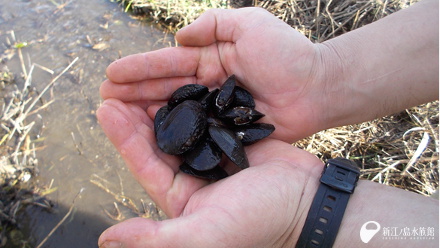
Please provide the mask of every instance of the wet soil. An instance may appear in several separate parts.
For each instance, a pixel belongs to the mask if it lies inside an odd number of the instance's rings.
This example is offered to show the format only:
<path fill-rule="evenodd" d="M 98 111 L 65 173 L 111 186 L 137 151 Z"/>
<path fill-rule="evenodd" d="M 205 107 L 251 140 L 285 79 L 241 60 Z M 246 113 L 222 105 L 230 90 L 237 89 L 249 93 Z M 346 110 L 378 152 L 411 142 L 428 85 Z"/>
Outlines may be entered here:
<path fill-rule="evenodd" d="M 95 112 L 101 102 L 99 95 L 99 85 L 105 78 L 105 69 L 109 63 L 122 56 L 156 49 L 174 44 L 174 37 L 156 28 L 153 23 L 146 23 L 133 19 L 116 3 L 105 0 L 87 0 L 65 1 L 56 0 L 22 1 L 0 0 L 0 52 L 7 50 L 13 29 L 17 42 L 26 42 L 28 45 L 22 49 L 27 71 L 33 62 L 54 71 L 54 76 L 38 68 L 32 74 L 32 87 L 40 91 L 77 56 L 79 59 L 70 70 L 59 79 L 51 90 L 43 97 L 43 101 L 55 100 L 49 107 L 39 112 L 36 125 L 37 135 L 44 139 L 42 143 L 43 149 L 37 151 L 38 165 L 38 173 L 33 179 L 37 184 L 46 187 L 50 186 L 56 190 L 45 197 L 54 205 L 50 210 L 30 204 L 19 216 L 19 226 L 23 231 L 28 247 L 36 247 L 68 212 L 74 199 L 75 203 L 73 210 L 66 221 L 51 235 L 43 247 L 97 247 L 97 239 L 102 231 L 121 220 L 145 213 L 155 219 L 165 218 L 164 214 L 156 211 L 149 198 L 130 174 L 115 150 L 98 125 Z M 17 55 L 0 65 L 5 66 L 16 75 L 21 75 L 22 71 L 19 59 Z M 122 205 L 130 199 L 134 202 L 134 208 Z M 122 214 L 117 216 L 115 202 Z M 140 211 L 133 211 L 135 207 Z M 77 196 L 82 188 L 82 193 Z"/>

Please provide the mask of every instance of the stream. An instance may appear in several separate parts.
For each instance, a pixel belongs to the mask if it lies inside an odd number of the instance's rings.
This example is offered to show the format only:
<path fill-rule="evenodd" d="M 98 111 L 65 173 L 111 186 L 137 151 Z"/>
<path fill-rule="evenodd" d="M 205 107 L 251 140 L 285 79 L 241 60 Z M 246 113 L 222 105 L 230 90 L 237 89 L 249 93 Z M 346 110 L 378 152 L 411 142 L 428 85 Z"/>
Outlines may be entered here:
<path fill-rule="evenodd" d="M 34 63 L 41 66 L 33 69 L 31 86 L 41 91 L 52 79 L 62 71 L 78 56 L 77 62 L 56 81 L 53 88 L 43 96 L 44 101 L 55 100 L 45 109 L 39 111 L 39 136 L 43 138 L 42 144 L 43 148 L 37 151 L 38 165 L 38 174 L 34 179 L 39 184 L 54 190 L 45 197 L 54 205 L 49 209 L 29 205 L 20 216 L 19 225 L 28 240 L 28 245 L 18 247 L 35 247 L 48 237 L 42 248 L 97 247 L 97 240 L 102 231 L 114 224 L 125 219 L 142 215 L 157 220 L 167 218 L 152 202 L 128 171 L 113 145 L 109 142 L 97 123 L 95 112 L 102 101 L 99 95 L 99 85 L 105 78 L 105 70 L 108 64 L 122 56 L 174 45 L 174 37 L 159 29 L 152 23 L 140 21 L 130 17 L 118 3 L 107 0 L 41 0 L 37 1 L 19 0 L 15 1 L 0 0 L 0 51 L 5 49 L 13 34 L 17 42 L 26 42 L 27 46 L 22 48 L 24 64 L 29 73 L 30 65 Z M 16 55 L 0 66 L 6 66 L 17 76 L 22 72 L 19 56 Z M 53 75 L 40 68 L 42 67 L 53 70 Z M 60 226 L 56 225 L 66 216 L 68 217 Z M 47 236 L 54 229 L 53 235 Z"/>

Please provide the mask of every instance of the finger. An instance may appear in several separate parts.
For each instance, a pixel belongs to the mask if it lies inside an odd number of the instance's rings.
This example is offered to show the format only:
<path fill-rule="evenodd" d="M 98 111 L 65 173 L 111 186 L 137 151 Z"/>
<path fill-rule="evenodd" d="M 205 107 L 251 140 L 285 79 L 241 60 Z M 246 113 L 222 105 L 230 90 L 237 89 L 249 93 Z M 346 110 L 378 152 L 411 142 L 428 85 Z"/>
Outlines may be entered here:
<path fill-rule="evenodd" d="M 98 243 L 100 248 L 121 247 L 127 248 L 150 247 L 221 247 L 218 242 L 219 240 L 218 236 L 219 230 L 215 228 L 215 223 L 210 222 L 208 217 L 202 217 L 200 213 L 159 222 L 148 219 L 136 218 L 128 220 L 113 226 L 106 230 L 99 238 Z"/>
<path fill-rule="evenodd" d="M 127 104 L 115 99 L 107 99 L 97 111 L 98 119 L 103 130 L 119 152 L 130 170 L 136 179 L 143 187 L 151 197 L 164 211 L 168 216 L 173 217 L 180 215 L 188 200 L 193 193 L 205 185 L 205 181 L 193 178 L 178 172 L 178 167 L 180 162 L 177 157 L 168 155 L 160 151 L 155 142 L 154 132 L 152 128 L 152 120 L 139 106 L 132 104 Z"/>
<path fill-rule="evenodd" d="M 115 83 L 109 80 L 104 81 L 101 85 L 100 90 L 101 97 L 104 99 L 115 98 L 125 102 L 140 101 L 146 101 L 144 100 L 152 101 L 165 100 L 169 99 L 172 93 L 178 88 L 184 85 L 188 84 L 192 84 L 196 83 L 196 77 L 176 77 L 174 78 L 169 78 L 155 79 L 137 82 L 123 84 L 119 83 Z"/>
<path fill-rule="evenodd" d="M 172 48 L 166 48 L 146 53 L 130 55 L 115 61 L 108 66 L 106 73 L 109 80 L 116 83 L 135 82 L 151 79 L 168 77 L 187 76 L 194 76 L 196 73 L 200 55 L 200 48 L 176 47 Z"/>
<path fill-rule="evenodd" d="M 185 46 L 206 46 L 218 41 L 236 42 L 244 32 L 252 28 L 252 26 L 259 26 L 262 21 L 260 17 L 265 11 L 260 8 L 245 8 L 243 9 L 234 10 L 214 9 L 208 10 L 191 24 L 183 28 L 176 33 L 176 38 L 179 43 Z"/>
<path fill-rule="evenodd" d="M 156 113 L 163 105 L 152 105 L 148 107 L 147 111 L 146 111 L 148 115 L 150 118 L 154 118 Z"/>
<path fill-rule="evenodd" d="M 165 156 L 159 157 L 160 153 L 157 151 L 157 147 L 152 145 L 154 142 L 154 134 L 151 128 L 151 120 L 145 112 L 138 107 L 129 104 L 125 104 L 115 99 L 110 99 L 103 102 L 103 103 L 97 111 L 97 117 L 102 128 L 110 140 L 121 154 L 124 159 L 135 176 L 140 178 L 151 177 L 151 173 L 161 175 L 160 181 L 165 188 L 169 188 L 176 172 L 178 163 L 172 156 Z M 152 186 L 146 185 L 148 189 Z M 167 166 L 167 164 L 174 167 Z M 150 182 L 143 182 L 146 184 Z"/>

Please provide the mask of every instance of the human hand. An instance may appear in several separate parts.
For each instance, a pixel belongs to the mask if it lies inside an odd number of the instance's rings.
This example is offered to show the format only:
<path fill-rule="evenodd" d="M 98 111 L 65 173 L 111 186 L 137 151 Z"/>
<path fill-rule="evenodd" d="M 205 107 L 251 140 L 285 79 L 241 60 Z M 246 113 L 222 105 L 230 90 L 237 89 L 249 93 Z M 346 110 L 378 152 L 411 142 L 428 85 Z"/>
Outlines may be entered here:
<path fill-rule="evenodd" d="M 204 180 L 189 176 L 179 171 L 180 162 L 177 157 L 165 154 L 156 145 L 152 120 L 138 104 L 126 103 L 113 99 L 105 100 L 96 114 L 104 131 L 120 153 L 136 179 L 158 205 L 171 219 L 159 222 L 140 218 L 132 219 L 113 226 L 102 234 L 99 241 L 100 247 L 274 247 L 293 247 L 302 228 L 314 194 L 318 186 L 318 181 L 323 165 L 316 157 L 281 141 L 269 138 L 246 148 L 249 160 L 251 166 L 225 179 L 209 184 Z M 234 166 L 226 163 L 225 168 L 228 172 L 233 171 Z M 152 106 L 152 111 L 157 110 L 157 106 Z M 112 240 L 114 246 L 110 246 Z"/>
<path fill-rule="evenodd" d="M 145 109 L 152 104 L 167 100 L 178 87 L 191 83 L 204 84 L 211 88 L 218 88 L 228 76 L 235 74 L 240 83 L 253 94 L 258 110 L 267 115 L 263 122 L 274 124 L 276 129 L 272 137 L 290 142 L 303 138 L 327 127 L 321 109 L 325 104 L 317 103 L 324 88 L 320 84 L 319 59 L 316 47 L 304 36 L 263 9 L 257 8 L 248 8 L 237 10 L 211 10 L 201 16 L 192 24 L 177 32 L 176 39 L 185 47 L 173 47 L 126 57 L 112 63 L 107 70 L 108 80 L 104 82 L 101 88 L 101 94 L 104 99 L 115 98 L 127 102 L 135 102 Z"/>

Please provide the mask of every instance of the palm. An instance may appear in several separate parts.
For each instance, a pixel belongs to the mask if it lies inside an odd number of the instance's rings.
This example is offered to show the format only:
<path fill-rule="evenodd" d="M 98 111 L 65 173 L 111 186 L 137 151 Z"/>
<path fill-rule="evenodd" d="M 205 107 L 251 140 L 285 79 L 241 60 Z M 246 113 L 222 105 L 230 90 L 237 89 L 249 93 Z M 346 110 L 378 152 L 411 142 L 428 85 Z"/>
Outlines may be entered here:
<path fill-rule="evenodd" d="M 187 178 L 180 174 L 175 175 L 178 171 L 179 162 L 177 157 L 165 154 L 159 150 L 155 143 L 154 133 L 152 129 L 152 122 L 144 110 L 137 105 L 133 104 L 127 104 L 117 100 L 113 99 L 105 102 L 98 110 L 97 115 L 102 128 L 110 140 L 121 154 L 132 173 L 153 199 L 171 218 L 179 215 L 190 195 L 196 190 L 206 184 L 204 181 L 191 178 Z"/>

